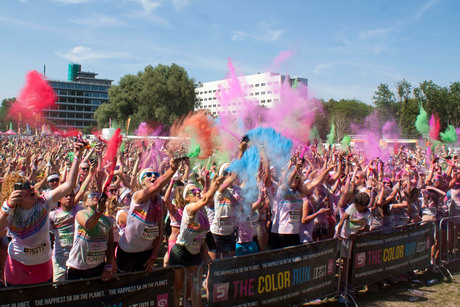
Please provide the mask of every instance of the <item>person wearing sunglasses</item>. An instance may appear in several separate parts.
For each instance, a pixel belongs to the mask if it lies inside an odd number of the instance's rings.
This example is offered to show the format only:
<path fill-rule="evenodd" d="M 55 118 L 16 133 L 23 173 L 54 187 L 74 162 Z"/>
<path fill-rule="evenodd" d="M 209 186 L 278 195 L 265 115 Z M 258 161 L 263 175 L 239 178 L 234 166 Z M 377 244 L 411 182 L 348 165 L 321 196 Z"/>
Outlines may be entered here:
<path fill-rule="evenodd" d="M 126 222 L 126 226 L 122 235 L 119 240 L 117 251 L 117 267 L 119 272 L 131 272 L 143 270 L 149 272 L 153 270 L 159 248 L 163 238 L 163 201 L 160 196 L 159 193 L 171 179 L 177 170 L 181 159 L 172 159 L 169 161 L 170 167 L 162 176 L 151 168 L 146 168 L 139 173 L 139 183 L 142 188 L 133 194 Z"/>
<path fill-rule="evenodd" d="M 78 168 L 85 144 L 78 142 L 74 144 L 74 154 L 75 158 L 72 164 L 69 175 L 64 183 L 53 190 L 47 191 L 39 195 L 32 184 L 23 177 L 16 173 L 9 174 L 5 179 L 2 185 L 2 204 L 0 216 L 0 231 L 7 227 L 12 239 L 8 247 L 8 256 L 5 267 L 5 281 L 8 286 L 16 285 L 17 286 L 44 283 L 52 280 L 53 272 L 51 257 L 52 252 L 49 231 L 49 214 L 57 202 L 72 191 L 78 172 Z"/>
<path fill-rule="evenodd" d="M 67 279 L 70 280 L 101 276 L 102 281 L 108 281 L 112 275 L 112 263 L 114 255 L 113 221 L 111 217 L 105 214 L 107 198 L 103 196 L 95 190 L 91 190 L 84 195 L 84 203 L 85 209 L 78 212 L 76 217 L 74 241 L 67 262 Z"/>
<path fill-rule="evenodd" d="M 180 226 L 180 231 L 175 244 L 171 249 L 169 256 L 169 265 L 181 265 L 185 267 L 187 276 L 191 274 L 196 274 L 197 269 L 204 259 L 210 260 L 208 254 L 207 245 L 205 242 L 206 236 L 210 228 L 210 224 L 204 209 L 205 205 L 213 201 L 214 195 L 221 184 L 222 184 L 226 176 L 215 177 L 208 191 L 203 195 L 201 195 L 201 189 L 197 188 L 194 184 L 188 184 L 183 187 L 178 187 L 175 192 L 175 197 L 178 202 L 178 206 L 184 208 Z M 201 306 L 201 295 L 196 296 L 195 284 L 191 278 L 187 278 L 187 297 L 191 299 L 192 303 L 199 301 L 197 306 Z M 177 291 L 175 296 L 177 305 L 181 293 L 183 288 L 184 272 L 178 269 L 175 274 L 175 291 Z"/>

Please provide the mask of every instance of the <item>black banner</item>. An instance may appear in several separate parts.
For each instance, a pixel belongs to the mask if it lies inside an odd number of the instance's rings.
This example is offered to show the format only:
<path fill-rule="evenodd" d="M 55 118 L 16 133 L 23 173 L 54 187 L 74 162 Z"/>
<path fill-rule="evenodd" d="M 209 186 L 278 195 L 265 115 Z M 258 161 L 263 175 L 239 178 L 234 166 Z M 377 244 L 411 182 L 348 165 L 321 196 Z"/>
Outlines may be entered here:
<path fill-rule="evenodd" d="M 132 273 L 120 275 L 107 282 L 103 282 L 100 278 L 74 281 L 58 284 L 49 284 L 36 286 L 17 288 L 7 288 L 0 290 L 0 307 L 52 306 L 104 306 L 121 307 L 128 306 L 145 307 L 149 306 L 160 307 L 173 306 L 174 284 L 174 270 L 178 268 L 165 268 L 156 270 L 148 274 L 144 272 Z"/>
<path fill-rule="evenodd" d="M 397 276 L 409 272 L 413 270 L 427 267 L 430 263 L 431 247 L 433 243 L 434 223 L 409 225 L 407 229 L 399 229 L 395 232 L 388 234 L 369 233 L 358 236 L 354 239 L 354 243 L 352 257 L 352 284 L 355 286 L 378 282 L 387 279 L 392 276 Z"/>
<path fill-rule="evenodd" d="M 228 258 L 215 261 L 210 267 L 209 296 L 209 306 L 283 306 L 323 297 L 334 292 L 335 286 L 336 255 L 337 243 L 335 239 L 321 242 L 308 244 L 233 258 Z"/>

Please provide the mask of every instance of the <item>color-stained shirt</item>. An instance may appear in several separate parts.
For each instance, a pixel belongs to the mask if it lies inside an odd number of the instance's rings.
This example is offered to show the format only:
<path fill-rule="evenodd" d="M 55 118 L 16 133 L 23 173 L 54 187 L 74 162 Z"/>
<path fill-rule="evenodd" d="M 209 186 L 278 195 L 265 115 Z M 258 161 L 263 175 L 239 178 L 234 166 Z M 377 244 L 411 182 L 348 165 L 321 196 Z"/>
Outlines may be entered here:
<path fill-rule="evenodd" d="M 8 216 L 8 228 L 12 239 L 8 247 L 8 253 L 11 258 L 26 265 L 35 265 L 48 262 L 51 258 L 51 248 L 49 232 L 49 216 L 50 210 L 54 208 L 53 205 L 51 192 L 49 191 L 42 194 L 31 209 L 25 210 L 17 206 L 13 213 Z"/>
<path fill-rule="evenodd" d="M 113 221 L 111 217 L 105 215 L 101 215 L 95 227 L 90 230 L 86 230 L 75 218 L 75 229 L 74 240 L 66 265 L 70 267 L 81 270 L 84 270 L 94 268 L 105 262 L 107 246 L 111 230 L 112 232 Z M 81 212 L 89 218 L 95 213 L 85 210 Z"/>
<path fill-rule="evenodd" d="M 60 256 L 68 256 L 73 243 L 74 234 L 75 228 L 75 217 L 78 211 L 82 209 L 82 205 L 78 204 L 73 206 L 70 211 L 65 211 L 62 207 L 55 210 L 50 213 L 50 230 L 53 230 L 55 240 L 53 252 L 53 257 L 57 255 Z"/>
<path fill-rule="evenodd" d="M 190 253 L 195 255 L 199 253 L 201 249 L 201 246 L 204 242 L 206 238 L 206 234 L 208 233 L 210 228 L 206 213 L 203 209 L 199 210 L 192 216 L 189 215 L 187 211 L 187 205 L 183 211 L 183 216 L 182 216 L 180 233 L 175 243 L 185 247 Z"/>
<path fill-rule="evenodd" d="M 149 200 L 142 204 L 137 204 L 132 200 L 129 211 L 128 210 L 127 224 L 123 233 L 119 240 L 119 246 L 124 251 L 130 253 L 134 253 L 146 251 L 153 248 L 154 241 L 160 234 L 159 224 L 162 218 L 163 208 L 163 202 L 160 196 L 156 195 L 152 198 L 149 198 Z"/>

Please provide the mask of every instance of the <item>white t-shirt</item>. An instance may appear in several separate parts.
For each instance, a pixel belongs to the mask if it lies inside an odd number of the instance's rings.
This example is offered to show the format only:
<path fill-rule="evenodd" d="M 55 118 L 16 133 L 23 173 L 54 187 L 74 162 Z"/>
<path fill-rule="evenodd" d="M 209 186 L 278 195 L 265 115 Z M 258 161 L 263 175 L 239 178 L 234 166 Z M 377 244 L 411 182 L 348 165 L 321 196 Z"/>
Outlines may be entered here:
<path fill-rule="evenodd" d="M 348 207 L 345 212 L 350 216 L 346 219 L 342 228 L 340 236 L 345 239 L 349 239 L 350 236 L 355 234 L 366 227 L 370 218 L 371 213 L 367 208 L 365 212 L 359 212 L 356 207 L 354 203 Z"/>
<path fill-rule="evenodd" d="M 51 192 L 47 191 L 40 196 L 38 200 L 31 209 L 26 210 L 22 209 L 18 206 L 13 213 L 8 216 L 8 228 L 12 239 L 8 247 L 8 253 L 11 258 L 26 265 L 35 265 L 48 262 L 51 258 L 51 248 L 49 232 L 49 216 L 50 210 L 54 208 L 53 205 Z"/>

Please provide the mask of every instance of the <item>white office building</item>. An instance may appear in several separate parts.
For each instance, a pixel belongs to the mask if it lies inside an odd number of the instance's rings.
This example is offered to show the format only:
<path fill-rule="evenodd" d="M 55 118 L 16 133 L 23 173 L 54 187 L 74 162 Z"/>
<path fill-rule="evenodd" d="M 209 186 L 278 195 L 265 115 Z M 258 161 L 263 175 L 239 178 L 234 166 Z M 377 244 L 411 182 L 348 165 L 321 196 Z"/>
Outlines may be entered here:
<path fill-rule="evenodd" d="M 288 76 L 270 72 L 266 72 L 240 77 L 239 81 L 243 89 L 243 99 L 257 102 L 261 106 L 269 108 L 275 103 L 282 99 L 281 94 L 281 84 L 287 80 L 291 86 L 296 82 L 308 85 L 308 80 L 305 78 L 291 78 Z M 203 109 L 208 110 L 211 115 L 216 116 L 221 112 L 238 113 L 239 111 L 238 105 L 243 102 L 234 99 L 229 106 L 223 107 L 218 98 L 221 89 L 225 90 L 229 88 L 228 80 L 221 80 L 196 84 L 195 92 L 200 105 L 195 110 Z"/>

